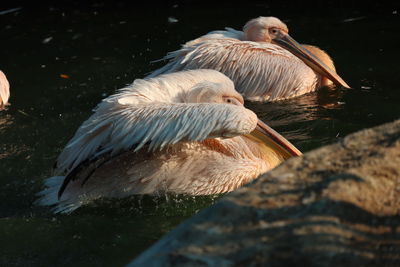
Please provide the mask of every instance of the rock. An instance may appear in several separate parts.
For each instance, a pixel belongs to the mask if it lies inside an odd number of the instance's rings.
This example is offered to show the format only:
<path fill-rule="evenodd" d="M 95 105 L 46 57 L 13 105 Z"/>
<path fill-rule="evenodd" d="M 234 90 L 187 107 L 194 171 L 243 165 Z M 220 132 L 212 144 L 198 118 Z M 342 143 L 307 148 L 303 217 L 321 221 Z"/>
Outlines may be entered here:
<path fill-rule="evenodd" d="M 229 194 L 220 201 L 183 223 L 164 237 L 133 261 L 129 266 L 323 266 L 400 266 L 400 120 L 393 123 L 366 130 L 350 135 L 337 144 L 327 146 L 307 153 L 302 158 L 293 158 L 244 187 Z"/>

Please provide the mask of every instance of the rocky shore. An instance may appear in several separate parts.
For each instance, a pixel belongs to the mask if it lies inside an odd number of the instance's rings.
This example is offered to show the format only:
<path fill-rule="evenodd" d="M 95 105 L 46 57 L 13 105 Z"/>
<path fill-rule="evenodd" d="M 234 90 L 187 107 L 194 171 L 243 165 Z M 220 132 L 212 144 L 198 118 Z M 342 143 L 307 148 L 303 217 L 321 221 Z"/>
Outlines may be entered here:
<path fill-rule="evenodd" d="M 310 152 L 299 158 L 293 158 L 246 186 L 226 196 L 222 200 L 183 223 L 156 243 L 132 262 L 128 266 L 379 266 L 400 266 L 400 120 L 395 122 L 359 132 L 348 136 L 339 142 Z"/>

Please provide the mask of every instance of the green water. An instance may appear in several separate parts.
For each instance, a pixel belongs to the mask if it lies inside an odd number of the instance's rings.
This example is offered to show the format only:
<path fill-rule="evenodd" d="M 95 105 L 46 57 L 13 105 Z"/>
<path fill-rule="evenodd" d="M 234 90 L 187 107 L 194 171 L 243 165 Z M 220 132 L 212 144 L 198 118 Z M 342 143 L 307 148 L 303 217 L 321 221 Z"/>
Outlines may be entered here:
<path fill-rule="evenodd" d="M 49 176 L 55 159 L 77 128 L 91 113 L 91 109 L 103 98 L 162 64 L 149 64 L 185 42 L 209 31 L 229 26 L 239 29 L 248 19 L 262 15 L 274 15 L 284 20 L 289 26 L 291 35 L 300 42 L 317 45 L 326 50 L 334 59 L 338 72 L 354 90 L 325 90 L 289 101 L 270 104 L 247 103 L 262 119 L 289 139 L 304 152 L 339 140 L 349 133 L 396 119 L 400 113 L 400 79 L 398 63 L 399 57 L 400 15 L 390 8 L 364 9 L 336 7 L 323 13 L 299 8 L 300 4 L 265 5 L 261 2 L 238 6 L 227 3 L 209 7 L 201 2 L 171 4 L 143 3 L 139 6 L 122 2 L 106 3 L 93 1 L 83 6 L 79 2 L 44 6 L 22 3 L 19 11 L 0 16 L 0 67 L 8 76 L 11 86 L 11 104 L 7 110 L 0 113 L 0 266 L 122 266 L 183 220 L 214 202 L 214 198 L 131 198 L 119 201 L 102 200 L 68 215 L 53 215 L 47 208 L 34 207 L 35 194 L 42 189 L 42 181 Z M 179 22 L 169 24 L 168 17 L 175 17 Z M 61 78 L 61 73 L 70 78 Z"/>

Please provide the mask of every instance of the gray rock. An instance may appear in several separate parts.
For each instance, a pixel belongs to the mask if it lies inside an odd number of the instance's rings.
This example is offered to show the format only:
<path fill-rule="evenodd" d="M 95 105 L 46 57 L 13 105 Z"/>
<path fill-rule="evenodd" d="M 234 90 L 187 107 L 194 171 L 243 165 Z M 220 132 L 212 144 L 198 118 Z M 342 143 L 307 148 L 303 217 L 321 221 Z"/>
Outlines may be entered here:
<path fill-rule="evenodd" d="M 128 266 L 322 266 L 400 266 L 400 120 L 396 122 L 356 133 L 344 138 L 341 142 L 312 151 L 299 158 L 293 158 L 246 186 L 226 196 L 222 200 L 188 220 L 165 236 Z"/>

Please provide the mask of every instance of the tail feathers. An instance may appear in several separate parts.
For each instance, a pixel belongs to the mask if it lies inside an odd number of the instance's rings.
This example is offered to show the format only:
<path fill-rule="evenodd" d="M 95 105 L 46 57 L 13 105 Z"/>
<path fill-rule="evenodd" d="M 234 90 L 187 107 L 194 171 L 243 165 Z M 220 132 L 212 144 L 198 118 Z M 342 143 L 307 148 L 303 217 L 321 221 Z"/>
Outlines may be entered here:
<path fill-rule="evenodd" d="M 177 65 L 177 63 L 172 61 L 168 63 L 162 67 L 152 72 L 144 78 L 146 79 L 153 78 L 162 74 L 170 73 L 176 71 L 177 71 L 178 68 L 174 65 Z"/>
<path fill-rule="evenodd" d="M 181 57 L 185 58 L 186 54 L 192 50 L 189 48 L 182 48 L 181 50 L 177 50 L 172 52 L 170 52 L 163 58 L 154 62 L 166 60 L 170 61 L 167 64 L 160 68 L 152 72 L 144 78 L 146 79 L 153 78 L 162 74 L 170 73 L 180 71 L 178 70 L 183 70 L 182 61 Z"/>
<path fill-rule="evenodd" d="M 70 213 L 82 205 L 79 199 L 71 199 L 71 198 L 58 200 L 58 191 L 65 177 L 63 176 L 54 176 L 46 179 L 45 184 L 46 188 L 37 194 L 40 198 L 34 203 L 41 206 L 53 206 L 51 210 L 55 213 Z"/>

